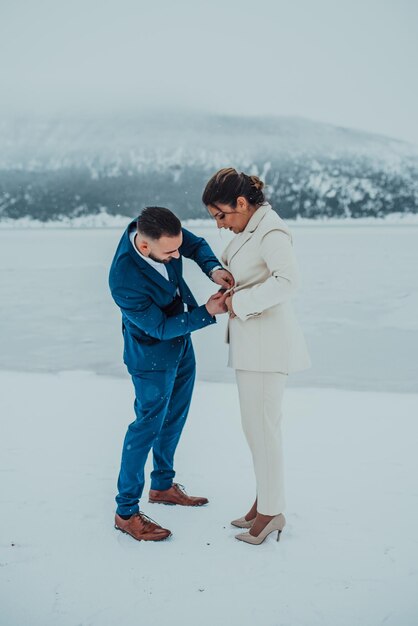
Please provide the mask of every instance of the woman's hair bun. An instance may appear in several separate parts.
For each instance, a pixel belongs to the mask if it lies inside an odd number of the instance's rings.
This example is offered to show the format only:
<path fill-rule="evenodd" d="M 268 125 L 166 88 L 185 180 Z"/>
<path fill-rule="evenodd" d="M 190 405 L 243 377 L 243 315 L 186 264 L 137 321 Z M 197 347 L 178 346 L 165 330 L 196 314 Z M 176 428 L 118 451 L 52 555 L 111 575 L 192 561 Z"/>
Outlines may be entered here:
<path fill-rule="evenodd" d="M 263 192 L 264 184 L 262 180 L 257 176 L 253 175 L 248 175 L 243 172 L 239 173 L 236 169 L 231 167 L 221 169 L 212 176 L 206 186 L 202 196 L 202 200 L 206 207 L 217 203 L 230 205 L 232 208 L 236 208 L 237 198 L 241 196 L 247 199 L 250 204 L 260 206 L 265 202 L 265 197 Z"/>
<path fill-rule="evenodd" d="M 253 175 L 252 174 L 249 178 L 251 182 L 251 185 L 256 188 L 257 191 L 261 191 L 264 187 L 264 182 L 257 176 Z"/>

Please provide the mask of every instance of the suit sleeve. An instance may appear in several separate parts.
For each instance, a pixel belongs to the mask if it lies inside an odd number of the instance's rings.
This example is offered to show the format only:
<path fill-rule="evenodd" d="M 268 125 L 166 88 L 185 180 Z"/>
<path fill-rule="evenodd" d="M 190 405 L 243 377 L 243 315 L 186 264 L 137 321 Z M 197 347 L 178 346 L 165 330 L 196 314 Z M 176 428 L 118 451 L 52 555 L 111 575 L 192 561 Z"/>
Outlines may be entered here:
<path fill-rule="evenodd" d="M 184 257 L 189 258 L 196 262 L 205 274 L 208 275 L 211 270 L 217 266 L 222 267 L 222 263 L 217 258 L 204 238 L 198 237 L 184 228 L 182 228 L 183 236 L 183 242 L 179 249 L 179 251 Z"/>
<path fill-rule="evenodd" d="M 170 317 L 165 314 L 149 297 L 134 290 L 129 289 L 124 286 L 112 290 L 112 295 L 116 303 L 121 309 L 128 320 L 138 328 L 150 336 L 157 339 L 162 340 L 170 339 L 188 334 L 212 324 L 216 323 L 216 318 L 210 315 L 207 310 L 205 305 L 201 305 L 190 312 L 186 312 Z"/>
<path fill-rule="evenodd" d="M 260 242 L 260 254 L 269 269 L 270 276 L 263 282 L 238 291 L 232 296 L 232 307 L 237 317 L 243 321 L 259 314 L 271 307 L 283 303 L 292 296 L 297 286 L 298 278 L 297 266 L 290 237 L 284 231 L 274 230 L 267 233 Z"/>

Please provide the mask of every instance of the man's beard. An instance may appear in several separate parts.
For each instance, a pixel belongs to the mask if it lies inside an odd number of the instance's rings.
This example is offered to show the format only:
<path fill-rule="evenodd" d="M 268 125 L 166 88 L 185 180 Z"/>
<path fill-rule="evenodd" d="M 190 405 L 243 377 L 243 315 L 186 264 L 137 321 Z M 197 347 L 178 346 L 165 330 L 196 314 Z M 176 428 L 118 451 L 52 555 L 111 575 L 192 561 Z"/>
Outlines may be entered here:
<path fill-rule="evenodd" d="M 148 255 L 150 259 L 156 262 L 166 264 L 170 262 L 172 258 L 172 257 L 167 258 L 169 259 L 161 259 L 155 256 L 151 253 Z"/>

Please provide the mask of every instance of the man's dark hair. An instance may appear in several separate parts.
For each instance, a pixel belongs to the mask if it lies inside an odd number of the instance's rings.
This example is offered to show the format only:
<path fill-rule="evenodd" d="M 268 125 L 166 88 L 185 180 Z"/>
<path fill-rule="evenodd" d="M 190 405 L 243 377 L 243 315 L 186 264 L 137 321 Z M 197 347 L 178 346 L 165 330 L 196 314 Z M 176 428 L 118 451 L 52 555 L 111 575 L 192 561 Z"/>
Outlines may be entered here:
<path fill-rule="evenodd" d="M 141 212 L 137 220 L 137 228 L 138 232 L 152 239 L 157 240 L 164 236 L 173 237 L 179 235 L 181 231 L 181 223 L 177 216 L 168 209 L 163 207 L 153 206 L 155 207 L 145 207 Z"/>

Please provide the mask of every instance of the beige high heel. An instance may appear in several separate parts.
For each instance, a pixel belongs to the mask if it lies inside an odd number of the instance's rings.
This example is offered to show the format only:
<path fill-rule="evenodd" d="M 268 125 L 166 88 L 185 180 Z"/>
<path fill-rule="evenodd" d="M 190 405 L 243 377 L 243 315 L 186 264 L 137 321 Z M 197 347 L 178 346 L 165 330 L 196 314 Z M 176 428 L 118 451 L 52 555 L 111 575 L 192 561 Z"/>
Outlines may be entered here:
<path fill-rule="evenodd" d="M 245 533 L 241 533 L 235 536 L 235 538 L 241 541 L 255 545 L 258 545 L 262 543 L 270 533 L 277 531 L 277 541 L 279 541 L 281 533 L 286 523 L 285 518 L 283 514 L 279 514 L 271 519 L 269 523 L 265 527 L 259 534 L 258 536 L 252 536 L 249 532 Z"/>
<path fill-rule="evenodd" d="M 230 522 L 233 526 L 240 528 L 251 528 L 255 520 L 255 518 L 254 518 L 250 520 L 246 520 L 245 517 L 242 517 L 237 519 Z"/>

